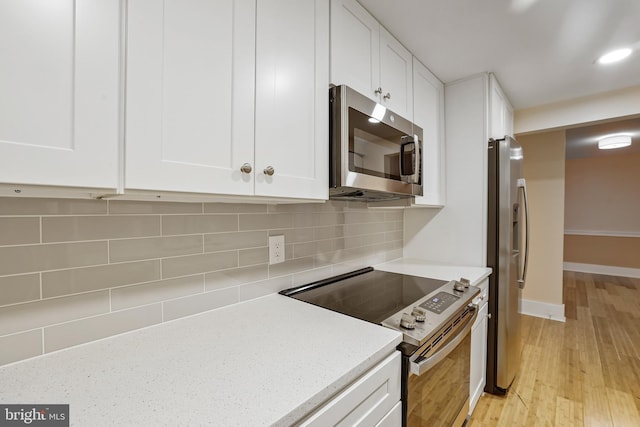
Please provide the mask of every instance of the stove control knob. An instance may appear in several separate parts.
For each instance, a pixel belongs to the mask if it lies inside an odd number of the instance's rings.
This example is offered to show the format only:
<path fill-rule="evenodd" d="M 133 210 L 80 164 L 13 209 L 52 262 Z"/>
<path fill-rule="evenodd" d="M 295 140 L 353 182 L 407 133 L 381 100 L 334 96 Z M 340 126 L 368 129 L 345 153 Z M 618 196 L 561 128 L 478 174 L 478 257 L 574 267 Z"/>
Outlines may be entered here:
<path fill-rule="evenodd" d="M 412 313 L 411 313 L 415 318 L 417 322 L 424 322 L 426 319 L 426 313 L 427 315 L 426 309 L 425 309 L 421 307 L 414 307 Z"/>
<path fill-rule="evenodd" d="M 454 281 L 453 287 L 454 291 L 460 292 L 464 292 L 467 288 L 464 284 L 458 281 Z"/>
<path fill-rule="evenodd" d="M 404 313 L 403 314 L 400 322 L 400 326 L 406 329 L 415 329 L 416 325 L 416 320 L 414 316 L 410 314 Z"/>

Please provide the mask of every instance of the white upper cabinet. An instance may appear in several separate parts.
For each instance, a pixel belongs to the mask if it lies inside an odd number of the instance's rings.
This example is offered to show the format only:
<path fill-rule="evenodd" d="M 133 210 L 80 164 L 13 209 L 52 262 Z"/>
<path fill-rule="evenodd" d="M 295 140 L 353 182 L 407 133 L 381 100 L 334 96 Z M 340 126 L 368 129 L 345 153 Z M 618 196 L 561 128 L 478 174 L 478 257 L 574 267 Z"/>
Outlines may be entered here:
<path fill-rule="evenodd" d="M 489 86 L 490 124 L 489 135 L 491 138 L 498 139 L 502 139 L 506 135 L 513 136 L 513 108 L 493 74 L 490 75 Z"/>
<path fill-rule="evenodd" d="M 444 84 L 428 70 L 424 65 L 414 58 L 413 63 L 413 100 L 414 122 L 423 129 L 423 196 L 415 197 L 414 206 L 443 206 L 445 202 L 445 172 L 444 121 Z"/>
<path fill-rule="evenodd" d="M 214 194 L 327 199 L 328 195 L 328 162 L 329 4 L 319 0 L 294 1 L 256 0 L 129 0 L 128 5 L 126 176 L 126 189 Z"/>
<path fill-rule="evenodd" d="M 329 3 L 323 0 L 257 0 L 255 131 L 255 194 L 263 196 L 320 199 L 328 199 L 328 148 L 329 30 Z"/>
<path fill-rule="evenodd" d="M 253 173 L 241 173 L 242 164 L 253 166 L 254 146 L 255 0 L 129 0 L 128 5 L 127 55 L 127 106 L 125 187 L 129 189 L 205 193 L 238 194 L 253 195 Z"/>
<path fill-rule="evenodd" d="M 355 0 L 331 0 L 331 82 L 336 85 L 345 84 L 410 120 L 412 116 L 412 54 L 405 48 L 389 33 Z"/>
<path fill-rule="evenodd" d="M 118 183 L 118 155 L 120 64 L 120 7 L 118 1 L 82 0 L 8 0 L 0 3 L 0 152 L 0 183 L 99 188 L 114 190 Z"/>

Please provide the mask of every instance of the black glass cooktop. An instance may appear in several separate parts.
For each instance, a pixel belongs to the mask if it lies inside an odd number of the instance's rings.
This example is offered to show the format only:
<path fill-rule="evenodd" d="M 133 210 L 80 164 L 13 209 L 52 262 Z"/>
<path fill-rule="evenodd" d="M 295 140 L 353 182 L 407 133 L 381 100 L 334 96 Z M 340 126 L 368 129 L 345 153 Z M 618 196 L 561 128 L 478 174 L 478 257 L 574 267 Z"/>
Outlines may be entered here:
<path fill-rule="evenodd" d="M 378 324 L 399 311 L 412 305 L 418 300 L 443 286 L 447 281 L 419 277 L 374 270 L 370 267 L 358 271 L 312 283 L 280 292 L 281 294 L 347 315 Z"/>

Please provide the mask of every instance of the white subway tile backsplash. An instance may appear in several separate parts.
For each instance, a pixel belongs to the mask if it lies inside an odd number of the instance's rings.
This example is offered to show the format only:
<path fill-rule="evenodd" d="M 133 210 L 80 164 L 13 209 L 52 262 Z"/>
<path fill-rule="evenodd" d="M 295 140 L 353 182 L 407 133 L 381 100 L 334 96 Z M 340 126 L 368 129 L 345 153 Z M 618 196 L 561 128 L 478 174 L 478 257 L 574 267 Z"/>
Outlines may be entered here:
<path fill-rule="evenodd" d="M 125 332 L 160 323 L 162 322 L 162 309 L 161 304 L 155 304 L 133 309 L 114 312 L 89 318 L 48 327 L 44 328 L 44 352 L 50 352 Z"/>
<path fill-rule="evenodd" d="M 33 357 L 37 356 L 42 354 L 42 329 L 37 329 L 1 337 L 0 338 L 0 365 L 6 364 Z"/>
<path fill-rule="evenodd" d="M 200 294 L 163 302 L 163 320 L 167 321 L 210 310 L 239 302 L 238 295 L 238 287 L 230 287 Z"/>
<path fill-rule="evenodd" d="M 0 306 L 25 302 L 40 299 L 40 276 L 37 272 L 32 274 L 19 275 L 0 277 Z"/>
<path fill-rule="evenodd" d="M 129 237 L 160 236 L 160 216 L 64 216 L 62 217 L 43 217 L 42 222 L 42 236 L 43 242 L 55 242 L 111 239 Z"/>
<path fill-rule="evenodd" d="M 0 217 L 0 246 L 5 245 L 14 245 L 25 244 L 40 243 L 40 222 L 38 217 Z"/>
<path fill-rule="evenodd" d="M 70 296 L 2 307 L 0 311 L 0 336 L 41 327 L 49 325 L 109 312 L 109 296 L 108 291 L 101 291 Z"/>
<path fill-rule="evenodd" d="M 168 257 L 203 253 L 203 235 L 187 235 L 185 236 L 174 236 L 110 240 L 109 247 L 110 262 L 120 262 Z"/>
<path fill-rule="evenodd" d="M 96 242 L 87 242 L 52 244 L 0 247 L 0 276 L 67 268 L 101 264 L 108 263 L 107 241 L 98 241 Z"/>
<path fill-rule="evenodd" d="M 403 212 L 368 210 L 366 203 L 329 201 L 325 203 L 277 205 L 229 203 L 195 203 L 46 199 L 0 198 L 0 365 L 40 354 L 43 347 L 48 352 L 273 293 L 292 286 L 310 282 L 402 256 Z M 270 235 L 285 235 L 285 263 L 268 265 L 268 239 Z"/>
<path fill-rule="evenodd" d="M 112 264 L 90 267 L 60 270 L 42 273 L 42 293 L 43 298 L 55 297 L 77 293 L 100 290 L 125 285 L 152 281 L 160 279 L 160 260 L 147 261 Z"/>

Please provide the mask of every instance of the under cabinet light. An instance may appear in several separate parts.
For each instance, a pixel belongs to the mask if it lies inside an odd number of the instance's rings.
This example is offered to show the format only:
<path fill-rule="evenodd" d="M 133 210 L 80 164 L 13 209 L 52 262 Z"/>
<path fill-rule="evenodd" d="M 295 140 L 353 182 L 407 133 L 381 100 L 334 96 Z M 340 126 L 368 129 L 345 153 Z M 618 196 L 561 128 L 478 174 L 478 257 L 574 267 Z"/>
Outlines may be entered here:
<path fill-rule="evenodd" d="M 631 145 L 631 136 L 627 135 L 611 135 L 598 140 L 598 149 L 612 149 L 626 147 Z"/>

